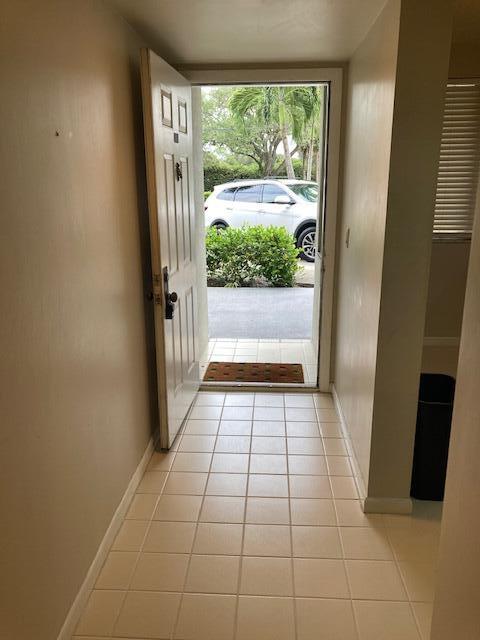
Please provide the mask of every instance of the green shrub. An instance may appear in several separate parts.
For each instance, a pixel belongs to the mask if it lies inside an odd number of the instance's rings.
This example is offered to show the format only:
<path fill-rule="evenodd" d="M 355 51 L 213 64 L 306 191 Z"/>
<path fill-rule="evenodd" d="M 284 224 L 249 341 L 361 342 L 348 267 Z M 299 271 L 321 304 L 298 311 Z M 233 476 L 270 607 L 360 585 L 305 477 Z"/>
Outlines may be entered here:
<path fill-rule="evenodd" d="M 241 228 L 229 227 L 225 230 L 209 229 L 206 235 L 206 248 L 207 276 L 209 285 L 233 287 L 256 286 L 290 287 L 294 285 L 296 273 L 299 267 L 298 260 L 299 249 L 295 245 L 294 236 L 282 227 L 245 226 Z"/>
<path fill-rule="evenodd" d="M 204 191 L 204 200 L 205 200 L 211 195 L 212 191 Z"/>

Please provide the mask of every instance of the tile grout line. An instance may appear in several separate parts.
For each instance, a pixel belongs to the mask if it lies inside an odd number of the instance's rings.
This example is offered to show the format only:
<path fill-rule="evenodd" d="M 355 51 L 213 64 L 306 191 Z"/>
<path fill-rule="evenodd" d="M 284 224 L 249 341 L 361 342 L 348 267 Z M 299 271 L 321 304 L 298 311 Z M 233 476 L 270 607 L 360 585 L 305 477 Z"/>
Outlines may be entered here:
<path fill-rule="evenodd" d="M 294 347 L 300 355 L 294 358 L 285 355 L 285 349 L 292 348 L 292 341 L 287 339 L 270 340 L 254 339 L 244 341 L 249 342 L 256 342 L 256 352 L 255 356 L 246 355 L 245 360 L 235 360 L 242 357 L 236 354 L 237 349 L 241 349 L 244 343 L 239 341 L 239 339 L 226 339 L 211 339 L 207 348 L 207 355 L 206 366 L 211 361 L 217 358 L 225 361 L 232 362 L 242 361 L 249 362 L 258 362 L 262 361 L 259 351 L 261 345 L 272 345 L 277 351 L 276 356 L 270 356 L 265 360 L 269 361 L 287 364 L 293 361 L 300 361 L 304 374 L 305 381 L 304 384 L 309 385 L 315 382 L 316 376 L 310 380 L 309 367 L 317 368 L 318 360 L 318 355 L 311 360 L 306 351 L 306 346 L 310 344 L 312 340 L 301 340 L 293 341 Z M 235 343 L 235 347 L 224 347 L 224 349 L 233 350 L 233 354 L 218 355 L 214 354 L 215 348 L 220 350 L 223 343 Z M 284 348 L 282 354 L 282 347 L 286 343 L 290 343 Z"/>
<path fill-rule="evenodd" d="M 334 495 L 330 472 L 327 459 L 326 459 L 328 478 L 332 496 L 332 500 L 336 522 L 337 535 L 339 540 L 342 554 L 342 562 L 349 593 L 350 607 L 355 627 L 355 633 L 358 639 L 360 637 L 360 633 L 354 606 L 353 605 L 352 589 L 349 574 L 347 568 L 346 556 L 343 539 L 341 533 L 336 502 Z M 320 432 L 321 423 L 318 408 L 315 404 L 315 409 L 317 416 L 318 423 Z M 323 437 L 322 435 L 322 444 L 324 447 Z"/>
<path fill-rule="evenodd" d="M 288 497 L 289 519 L 290 520 L 289 531 L 290 536 L 291 572 L 293 603 L 294 629 L 295 639 L 298 640 L 298 626 L 297 619 L 298 615 L 295 582 L 295 569 L 293 543 L 293 531 L 291 501 L 290 469 L 289 460 L 289 451 L 288 436 L 285 401 L 285 393 L 283 397 L 284 403 L 285 435 L 286 449 L 287 478 L 288 488 Z"/>
<path fill-rule="evenodd" d="M 393 559 L 396 569 L 398 573 L 407 598 L 407 602 L 416 627 L 419 638 L 419 640 L 423 640 L 423 634 L 421 629 L 420 624 L 413 606 L 413 602 L 410 598 L 410 596 L 405 579 L 399 565 L 399 561 L 397 557 L 397 554 L 391 542 L 390 535 L 390 527 L 386 526 L 385 529 L 388 542 L 390 549 L 392 553 Z"/>
<path fill-rule="evenodd" d="M 162 495 L 168 479 L 170 475 L 170 472 L 177 454 L 178 449 L 176 449 L 174 455 L 172 463 L 167 472 L 159 494 L 157 496 L 154 508 L 148 521 L 148 525 L 138 550 L 136 559 L 128 581 L 127 586 L 125 591 L 112 628 L 112 637 L 115 632 L 118 621 L 123 611 L 128 594 L 131 590 L 130 588 L 137 568 L 139 563 L 142 552 L 151 527 L 158 504 Z M 153 457 L 153 452 L 150 462 Z M 135 492 L 134 496 L 138 494 Z M 112 552 L 110 548 L 109 553 Z M 182 433 L 182 439 L 183 437 L 183 431 Z"/>
<path fill-rule="evenodd" d="M 117 590 L 123 592 L 123 595 L 120 606 L 114 620 L 112 627 L 112 633 L 105 637 L 109 637 L 112 638 L 117 624 L 124 607 L 126 599 L 128 595 L 133 578 L 138 565 L 143 548 L 154 518 L 155 512 L 169 476 L 171 468 L 175 459 L 177 452 L 177 448 L 174 452 L 172 464 L 167 471 L 160 492 L 157 496 L 150 518 L 147 520 L 148 524 L 138 550 L 133 551 L 137 554 L 127 585 L 125 589 L 119 589 Z M 112 550 L 111 546 L 99 574 L 100 575 Z M 137 490 L 133 495 L 126 513 L 127 514 L 136 495 L 139 495 Z M 143 478 L 146 472 L 155 452 L 154 450 L 144 473 Z M 96 590 L 94 585 L 89 596 Z M 125 517 L 123 518 L 122 525 L 128 520 Z M 143 521 L 144 519 L 139 520 Z"/>
<path fill-rule="evenodd" d="M 352 586 L 347 568 L 348 559 L 346 555 L 339 517 L 339 504 L 344 498 L 335 499 L 333 489 L 332 478 L 336 476 L 330 472 L 330 467 L 326 464 L 326 474 L 328 478 L 335 517 L 335 524 L 331 526 L 336 528 L 340 544 L 343 565 L 349 594 L 349 598 L 333 598 L 337 600 L 349 600 L 353 618 L 357 640 L 360 636 L 359 620 L 355 610 L 354 602 L 363 600 L 378 603 L 386 602 L 408 604 L 408 609 L 413 619 L 413 625 L 419 640 L 426 640 L 422 633 L 420 619 L 413 606 L 418 600 L 411 600 L 407 585 L 406 580 L 400 568 L 401 561 L 392 543 L 392 532 L 396 529 L 392 526 L 385 526 L 386 540 L 392 558 L 380 559 L 376 558 L 370 559 L 371 562 L 392 563 L 400 577 L 405 594 L 405 600 L 384 600 L 372 597 L 358 598 L 354 599 L 352 595 Z M 126 586 L 118 589 L 114 588 L 113 591 L 120 591 L 122 595 L 120 601 L 118 612 L 114 619 L 112 629 L 106 637 L 111 638 L 115 636 L 116 628 L 119 619 L 125 609 L 125 602 L 128 596 L 132 592 L 131 587 L 140 559 L 145 548 L 146 540 L 151 530 L 159 503 L 163 495 L 175 496 L 175 494 L 165 494 L 166 484 L 175 473 L 174 468 L 175 463 L 178 458 L 178 453 L 197 454 L 204 454 L 200 451 L 184 452 L 179 450 L 186 435 L 204 436 L 207 434 L 186 434 L 186 427 L 191 411 L 180 431 L 176 446 L 170 450 L 172 454 L 171 462 L 166 471 L 159 493 L 153 492 L 154 497 L 154 505 L 149 518 L 139 519 L 147 522 L 147 526 L 138 549 L 133 549 L 137 555 L 132 566 Z M 213 473 L 212 468 L 215 451 L 220 435 L 220 429 L 224 408 L 228 406 L 237 406 L 235 405 L 227 405 L 227 395 L 224 393 L 221 407 L 220 416 L 213 421 L 216 425 L 216 432 L 213 445 L 212 451 L 202 495 L 193 533 L 192 544 L 188 556 L 188 560 L 183 581 L 183 588 L 179 591 L 169 593 L 176 593 L 180 596 L 177 610 L 171 634 L 169 636 L 172 640 L 178 630 L 181 608 L 184 601 L 184 597 L 187 593 L 185 590 L 192 559 L 194 555 L 194 546 L 198 533 L 198 529 L 201 522 L 200 518 L 207 498 L 207 490 L 209 479 Z M 250 438 L 248 452 L 247 480 L 244 498 L 243 517 L 236 592 L 232 592 L 231 595 L 236 595 L 235 610 L 233 624 L 235 625 L 233 631 L 234 637 L 238 636 L 238 627 L 240 598 L 246 529 L 247 521 L 248 494 L 250 489 L 250 480 L 255 474 L 251 474 L 251 460 L 253 448 L 253 430 L 255 405 L 257 394 L 253 393 L 252 414 L 248 421 L 250 425 Z M 283 397 L 283 420 L 285 436 L 278 436 L 278 439 L 285 439 L 285 447 L 288 500 L 290 545 L 291 586 L 292 590 L 295 639 L 299 634 L 297 603 L 301 598 L 297 598 L 295 584 L 295 566 L 292 515 L 292 507 L 291 502 L 292 498 L 291 473 L 289 458 L 289 450 L 286 426 L 286 407 L 285 394 L 277 394 Z M 324 441 L 321 431 L 321 424 L 319 416 L 319 407 L 314 403 L 317 428 L 323 445 Z M 197 595 L 227 595 L 227 593 L 199 592 L 191 592 Z M 318 436 L 298 436 L 311 442 L 318 439 Z M 147 466 L 146 471 L 163 471 L 163 469 L 149 469 L 154 452 Z M 157 589 L 138 589 L 139 592 L 157 592 Z M 90 595 L 95 591 L 110 590 L 106 589 L 97 589 L 95 585 L 91 590 Z M 135 497 L 140 494 L 135 492 L 128 508 L 127 514 Z M 345 500 L 352 501 L 358 504 L 358 496 L 357 499 L 345 498 Z M 258 593 L 258 597 L 267 597 L 278 598 L 281 596 L 264 596 Z M 348 453 L 341 457 L 346 457 L 350 465 L 350 457 Z M 294 410 L 302 410 L 302 406 L 290 408 Z M 104 566 L 112 550 L 110 547 L 106 560 L 103 564 Z M 259 436 L 259 440 L 263 437 L 277 438 L 277 436 Z M 345 524 L 344 527 L 357 527 L 352 524 Z M 327 464 L 327 454 L 323 451 L 324 459 Z M 318 474 L 299 474 L 313 477 Z M 322 597 L 311 596 L 311 598 L 322 600 Z M 128 521 L 125 515 L 122 524 Z M 359 526 L 363 529 L 370 529 L 370 527 Z M 306 421 L 293 420 L 298 423 Z M 171 551 L 166 551 L 162 553 L 174 553 Z M 235 489 L 227 495 L 235 493 Z M 279 497 L 273 495 L 264 497 Z M 320 525 L 314 525 L 317 530 Z M 264 408 L 273 408 L 268 405 Z M 224 556 L 233 554 L 220 554 Z M 420 600 L 417 602 L 429 602 Z M 137 517 L 132 520 L 139 520 Z M 227 494 L 218 494 L 224 496 Z"/>
<path fill-rule="evenodd" d="M 237 581 L 237 589 L 234 618 L 233 640 L 237 638 L 240 597 L 241 584 L 243 565 L 243 557 L 246 523 L 246 519 L 248 499 L 248 493 L 250 481 L 250 475 L 251 455 L 253 436 L 253 425 L 255 401 L 255 394 L 253 394 L 253 400 L 251 421 L 250 440 L 248 459 L 247 476 L 247 481 L 245 491 L 245 499 L 243 517 L 241 543 L 239 561 L 239 569 Z"/>
<path fill-rule="evenodd" d="M 187 564 L 184 581 L 174 625 L 172 626 L 171 640 L 175 638 L 178 627 L 183 602 L 185 595 L 185 589 L 190 569 L 194 547 L 196 542 L 200 520 L 202 513 L 212 466 L 214 453 L 219 434 L 220 426 L 226 399 L 226 393 L 224 396 L 219 419 L 217 432 L 208 470 L 206 480 L 201 498 L 200 507 L 195 524 L 195 528 Z"/>
<path fill-rule="evenodd" d="M 385 532 L 387 536 L 387 541 L 397 573 L 399 574 L 402 585 L 408 600 L 388 600 L 388 602 L 396 602 L 401 603 L 407 602 L 416 626 L 417 632 L 419 635 L 419 640 L 423 640 L 423 636 L 421 632 L 420 626 L 407 590 L 406 584 L 399 566 L 396 554 L 391 544 L 389 533 L 389 528 L 385 526 Z M 352 595 L 350 579 L 346 564 L 347 560 L 343 543 L 343 539 L 340 532 L 340 526 L 338 525 L 338 532 L 342 549 L 345 571 L 350 593 L 350 598 L 357 636 L 360 637 L 360 630 L 354 605 L 354 599 Z M 376 598 L 364 598 L 363 600 L 375 602 L 387 602 Z M 338 512 L 335 498 L 334 505 L 336 517 L 338 523 Z M 382 560 L 374 559 L 374 561 L 383 562 L 392 562 L 392 560 Z M 351 461 L 347 451 L 348 462 L 351 468 Z M 333 486 L 331 486 L 333 497 Z M 332 474 L 329 473 L 329 480 Z"/>

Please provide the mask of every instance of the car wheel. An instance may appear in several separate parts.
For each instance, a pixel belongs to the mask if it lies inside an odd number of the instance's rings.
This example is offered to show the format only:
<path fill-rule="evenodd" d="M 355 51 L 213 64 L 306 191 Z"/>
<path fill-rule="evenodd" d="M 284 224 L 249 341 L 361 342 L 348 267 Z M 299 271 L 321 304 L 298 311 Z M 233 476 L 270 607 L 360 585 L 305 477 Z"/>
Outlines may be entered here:
<path fill-rule="evenodd" d="M 315 262 L 316 246 L 316 227 L 312 226 L 305 229 L 299 234 L 297 243 L 297 247 L 301 249 L 300 258 L 308 262 Z"/>
<path fill-rule="evenodd" d="M 212 224 L 212 227 L 216 228 L 218 232 L 219 231 L 224 230 L 228 228 L 228 226 L 226 223 L 222 222 L 216 222 Z"/>

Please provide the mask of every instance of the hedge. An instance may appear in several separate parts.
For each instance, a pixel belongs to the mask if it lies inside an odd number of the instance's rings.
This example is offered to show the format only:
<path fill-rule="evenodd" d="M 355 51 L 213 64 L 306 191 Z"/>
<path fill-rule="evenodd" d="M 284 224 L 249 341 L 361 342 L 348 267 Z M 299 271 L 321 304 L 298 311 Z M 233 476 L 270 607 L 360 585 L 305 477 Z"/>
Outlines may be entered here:
<path fill-rule="evenodd" d="M 246 164 L 217 160 L 206 162 L 204 166 L 204 191 L 212 191 L 215 186 L 225 183 L 241 179 L 260 179 L 265 177 L 256 164 Z M 302 174 L 302 161 L 294 157 L 293 164 L 296 176 L 301 178 Z"/>
<path fill-rule="evenodd" d="M 240 179 L 254 179 L 263 177 L 260 173 L 256 164 L 249 165 L 217 161 L 204 166 L 204 187 L 205 191 L 212 191 L 215 186 L 228 182 Z"/>

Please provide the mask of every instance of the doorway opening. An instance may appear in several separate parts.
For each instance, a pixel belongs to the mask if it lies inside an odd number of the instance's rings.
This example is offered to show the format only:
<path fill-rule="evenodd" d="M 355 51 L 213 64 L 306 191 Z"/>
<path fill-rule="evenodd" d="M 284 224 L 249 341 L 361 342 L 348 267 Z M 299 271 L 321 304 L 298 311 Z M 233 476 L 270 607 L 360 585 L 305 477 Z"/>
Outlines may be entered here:
<path fill-rule="evenodd" d="M 203 160 L 208 339 L 200 364 L 204 384 L 260 384 L 317 387 L 318 383 L 324 243 L 330 82 L 314 82 L 302 84 L 278 84 L 210 85 L 201 87 L 202 155 Z"/>

